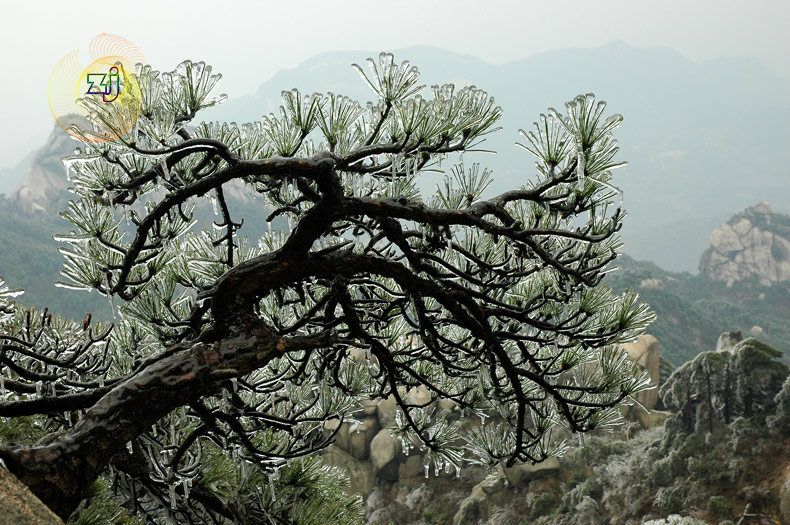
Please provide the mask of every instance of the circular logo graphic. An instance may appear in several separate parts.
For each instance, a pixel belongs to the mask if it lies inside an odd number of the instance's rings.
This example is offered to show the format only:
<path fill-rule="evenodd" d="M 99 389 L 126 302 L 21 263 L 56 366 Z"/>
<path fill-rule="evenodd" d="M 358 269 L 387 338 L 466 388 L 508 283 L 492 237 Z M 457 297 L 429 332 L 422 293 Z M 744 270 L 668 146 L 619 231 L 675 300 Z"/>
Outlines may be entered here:
<path fill-rule="evenodd" d="M 91 40 L 90 51 L 92 62 L 86 67 L 82 68 L 77 59 L 77 50 L 71 51 L 57 63 L 50 76 L 47 93 L 51 112 L 61 127 L 79 140 L 90 142 L 104 142 L 116 139 L 129 131 L 136 121 L 140 112 L 141 98 L 140 87 L 132 74 L 136 63 L 145 63 L 143 55 L 137 47 L 119 36 L 103 33 Z"/>

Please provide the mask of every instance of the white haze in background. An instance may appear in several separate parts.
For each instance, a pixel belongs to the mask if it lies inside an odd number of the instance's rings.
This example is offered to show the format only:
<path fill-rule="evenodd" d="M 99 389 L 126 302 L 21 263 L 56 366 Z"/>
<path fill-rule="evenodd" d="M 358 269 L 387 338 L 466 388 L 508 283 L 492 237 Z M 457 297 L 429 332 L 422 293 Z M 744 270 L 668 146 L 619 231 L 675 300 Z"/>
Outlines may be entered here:
<path fill-rule="evenodd" d="M 696 62 L 722 56 L 748 56 L 758 59 L 777 75 L 790 76 L 790 38 L 785 26 L 790 18 L 790 3 L 785 0 L 639 0 L 565 0 L 556 2 L 513 0 L 471 1 L 467 0 L 333 1 L 217 1 L 195 0 L 185 1 L 137 0 L 131 2 L 41 1 L 4 2 L 0 24 L 4 79 L 0 86 L 0 103 L 3 126 L 0 135 L 0 168 L 13 166 L 46 139 L 54 123 L 47 104 L 46 86 L 52 67 L 68 50 L 81 49 L 80 61 L 89 64 L 87 49 L 92 36 L 104 32 L 121 35 L 136 44 L 155 68 L 169 70 L 186 58 L 208 62 L 224 75 L 219 88 L 232 98 L 251 93 L 278 70 L 290 68 L 320 53 L 336 50 L 390 50 L 418 45 L 431 45 L 474 56 L 497 65 L 548 50 L 575 47 L 593 48 L 617 39 L 635 47 L 670 46 Z"/>

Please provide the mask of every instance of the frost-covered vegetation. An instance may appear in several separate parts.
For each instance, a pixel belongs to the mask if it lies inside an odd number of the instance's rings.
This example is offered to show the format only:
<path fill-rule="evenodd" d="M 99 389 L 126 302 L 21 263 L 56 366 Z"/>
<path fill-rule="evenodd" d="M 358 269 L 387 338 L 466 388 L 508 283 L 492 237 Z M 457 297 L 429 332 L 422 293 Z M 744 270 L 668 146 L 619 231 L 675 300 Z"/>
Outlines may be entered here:
<path fill-rule="evenodd" d="M 778 520 L 778 485 L 783 479 L 783 470 L 790 466 L 790 377 L 786 366 L 776 361 L 778 352 L 752 339 L 747 339 L 729 350 L 704 354 L 680 368 L 662 391 L 665 404 L 678 411 L 665 425 L 630 436 L 632 429 L 613 435 L 597 434 L 582 447 L 571 451 L 563 460 L 561 480 L 536 480 L 522 491 L 515 491 L 512 504 L 491 519 L 492 523 L 525 523 L 575 525 L 607 523 L 637 524 L 647 520 L 653 524 L 736 523 L 744 513 Z M 733 375 L 732 391 L 735 407 L 730 422 L 725 422 L 723 401 L 713 396 L 714 413 L 700 408 L 710 406 L 707 391 L 708 377 L 699 373 L 690 378 L 690 371 L 712 360 L 742 360 L 756 357 L 755 373 L 761 373 L 763 381 L 753 381 L 743 375 Z M 744 380 L 760 392 L 749 417 L 744 415 L 743 397 L 736 399 L 739 381 L 741 396 L 749 397 Z M 689 401 L 677 406 L 679 383 L 685 383 Z M 726 383 L 714 381 L 716 392 L 726 392 Z"/>
<path fill-rule="evenodd" d="M 491 194 L 492 172 L 461 160 L 497 128 L 503 111 L 489 94 L 476 87 L 422 86 L 419 69 L 384 52 L 364 70 L 356 65 L 374 100 L 364 103 L 333 93 L 284 92 L 281 110 L 252 123 L 191 123 L 201 111 L 226 99 L 211 92 L 221 78 L 206 63 L 186 61 L 169 73 L 140 64 L 123 68 L 125 83 L 140 86 L 139 113 L 130 130 L 127 109 L 87 96 L 81 100 L 95 129 L 69 129 L 84 143 L 64 160 L 74 198 L 62 213 L 71 230 L 56 237 L 66 244 L 62 287 L 105 295 L 114 314 L 113 326 L 88 316 L 78 322 L 8 301 L 0 315 L 0 416 L 14 440 L 0 440 L 0 457 L 10 471 L 61 518 L 95 512 L 86 495 L 110 491 L 127 514 L 160 523 L 354 522 L 359 498 L 343 496 L 344 476 L 309 459 L 333 441 L 332 424 L 347 422 L 367 400 L 393 398 L 399 410 L 394 433 L 421 448 L 425 469 L 453 471 L 469 465 L 537 461 L 563 453 L 563 444 L 551 438 L 553 429 L 583 434 L 619 422 L 619 404 L 650 387 L 650 379 L 618 346 L 641 335 L 655 316 L 633 291 L 618 294 L 600 283 L 620 248 L 619 235 L 625 213 L 611 170 L 622 166 L 613 133 L 623 118 L 589 93 L 567 102 L 565 115 L 551 108 L 523 137 L 523 185 L 508 192 Z M 238 232 L 248 217 L 228 205 L 228 196 L 241 186 L 267 214 L 259 238 L 246 238 Z M 487 422 L 465 427 L 429 409 L 439 399 Z M 419 182 L 428 171 L 443 175 L 436 191 L 423 196 Z M 215 215 L 205 222 L 196 209 L 206 195 L 212 200 Z M 412 389 L 424 389 L 429 399 L 416 403 L 406 395 Z M 287 223 L 281 231 L 270 224 L 278 216 Z"/>

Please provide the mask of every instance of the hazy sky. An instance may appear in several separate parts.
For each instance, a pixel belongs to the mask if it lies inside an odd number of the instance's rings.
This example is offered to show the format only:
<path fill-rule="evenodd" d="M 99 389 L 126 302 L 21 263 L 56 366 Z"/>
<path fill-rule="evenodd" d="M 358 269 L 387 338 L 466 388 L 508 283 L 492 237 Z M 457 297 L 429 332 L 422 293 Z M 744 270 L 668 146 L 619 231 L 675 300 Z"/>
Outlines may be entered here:
<path fill-rule="evenodd" d="M 0 29 L 5 83 L 0 84 L 0 113 L 4 124 L 0 133 L 0 167 L 14 165 L 49 134 L 54 122 L 46 99 L 46 85 L 54 64 L 70 50 L 79 49 L 82 66 L 89 65 L 88 45 L 96 34 L 104 32 L 120 35 L 137 45 L 155 69 L 169 69 L 186 58 L 208 62 L 224 75 L 218 89 L 232 97 L 251 93 L 278 70 L 291 67 L 321 52 L 341 50 L 391 50 L 416 45 L 431 45 L 478 57 L 496 65 L 552 49 L 575 47 L 596 47 L 617 39 L 635 47 L 670 46 L 696 62 L 721 56 L 748 56 L 758 59 L 777 75 L 790 76 L 790 31 L 790 3 L 786 0 L 529 0 L 445 1 L 299 0 L 281 1 L 192 0 L 181 2 L 162 0 L 135 0 L 127 2 L 40 0 L 4 1 Z"/>

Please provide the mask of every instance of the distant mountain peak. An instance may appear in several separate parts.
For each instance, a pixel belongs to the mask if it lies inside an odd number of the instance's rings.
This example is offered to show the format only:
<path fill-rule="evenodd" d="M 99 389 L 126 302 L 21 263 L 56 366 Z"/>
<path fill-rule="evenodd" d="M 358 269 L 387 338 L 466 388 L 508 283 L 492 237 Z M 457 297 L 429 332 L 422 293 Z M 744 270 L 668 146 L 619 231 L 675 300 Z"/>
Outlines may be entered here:
<path fill-rule="evenodd" d="M 52 205 L 62 197 L 68 185 L 61 159 L 65 156 L 72 154 L 76 144 L 72 138 L 56 123 L 53 130 L 47 140 L 34 154 L 29 170 L 22 180 L 19 186 L 11 195 L 11 201 L 16 203 L 21 209 L 27 212 L 35 212 L 52 213 L 56 211 Z"/>
<path fill-rule="evenodd" d="M 716 280 L 725 281 L 730 287 L 734 282 L 757 278 L 762 285 L 790 284 L 790 216 L 772 212 L 770 205 L 766 202 L 761 202 L 746 209 L 715 229 L 710 236 L 710 247 L 702 254 L 699 271 Z"/>

